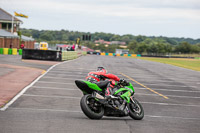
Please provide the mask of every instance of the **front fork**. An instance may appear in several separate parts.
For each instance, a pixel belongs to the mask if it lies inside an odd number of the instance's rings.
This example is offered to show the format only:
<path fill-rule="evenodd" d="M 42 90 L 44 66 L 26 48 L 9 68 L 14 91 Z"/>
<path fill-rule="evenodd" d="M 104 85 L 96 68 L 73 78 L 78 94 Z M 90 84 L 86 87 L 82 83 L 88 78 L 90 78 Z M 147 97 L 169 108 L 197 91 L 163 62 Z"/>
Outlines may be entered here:
<path fill-rule="evenodd" d="M 135 97 L 131 96 L 130 98 L 133 103 L 134 103 L 136 102 L 132 99 Z"/>
<path fill-rule="evenodd" d="M 134 111 L 138 113 L 139 113 L 141 109 L 139 105 L 138 107 L 137 101 L 136 103 L 133 96 L 130 97 L 132 102 L 134 106 Z"/>

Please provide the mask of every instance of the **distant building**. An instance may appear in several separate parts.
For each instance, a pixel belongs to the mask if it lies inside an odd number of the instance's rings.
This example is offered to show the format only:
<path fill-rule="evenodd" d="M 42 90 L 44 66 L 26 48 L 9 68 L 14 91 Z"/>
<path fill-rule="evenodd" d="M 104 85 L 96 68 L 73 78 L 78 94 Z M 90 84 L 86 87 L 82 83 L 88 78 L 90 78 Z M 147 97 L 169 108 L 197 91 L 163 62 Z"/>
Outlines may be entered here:
<path fill-rule="evenodd" d="M 96 51 L 85 46 L 82 46 L 82 50 L 85 51 L 89 52 L 93 52 Z"/>
<path fill-rule="evenodd" d="M 95 43 L 105 44 L 109 45 L 111 43 L 109 41 L 105 41 L 102 39 L 98 39 L 100 40 L 96 40 Z"/>
<path fill-rule="evenodd" d="M 13 34 L 5 30 L 1 29 L 0 30 L 0 48 L 11 48 L 9 47 L 15 48 L 19 48 L 19 40 L 20 42 L 19 36 Z"/>
<path fill-rule="evenodd" d="M 0 9 L 0 48 L 11 48 L 9 47 L 16 48 L 20 48 L 20 38 L 17 33 L 18 32 L 20 28 L 20 24 L 24 23 L 23 22 L 17 18 L 12 16 L 12 15 L 7 12 L 1 8 Z M 33 38 L 21 35 L 21 41 L 24 43 L 25 47 L 26 48 L 34 49 L 34 44 L 35 40 Z M 13 20 L 13 33 L 11 33 L 12 31 L 12 18 Z"/>
<path fill-rule="evenodd" d="M 21 35 L 21 41 L 24 42 L 25 48 L 30 49 L 34 49 L 35 40 L 31 37 L 26 37 L 28 36 Z"/>
<path fill-rule="evenodd" d="M 12 24 L 12 20 L 13 18 L 13 29 L 14 33 L 18 31 L 20 26 L 20 24 L 24 23 L 23 22 L 17 18 L 15 17 L 12 18 L 12 17 L 13 16 L 1 8 L 0 9 L 0 29 L 3 29 L 8 31 L 11 32 Z"/>
<path fill-rule="evenodd" d="M 95 43 L 104 44 L 108 45 L 113 44 L 126 45 L 126 42 L 116 41 L 105 41 L 102 39 L 98 39 L 100 40 L 96 40 Z"/>
<path fill-rule="evenodd" d="M 116 49 L 116 54 L 128 54 L 129 53 L 129 49 Z"/>
<path fill-rule="evenodd" d="M 116 41 L 111 41 L 110 44 L 115 44 L 126 45 L 126 42 Z"/>

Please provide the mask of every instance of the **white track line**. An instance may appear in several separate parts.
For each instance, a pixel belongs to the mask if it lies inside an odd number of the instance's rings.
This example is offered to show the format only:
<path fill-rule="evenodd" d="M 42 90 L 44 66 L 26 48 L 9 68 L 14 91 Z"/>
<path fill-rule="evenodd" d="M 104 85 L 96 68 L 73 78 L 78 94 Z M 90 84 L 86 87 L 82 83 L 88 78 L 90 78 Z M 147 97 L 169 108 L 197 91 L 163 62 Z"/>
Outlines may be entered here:
<path fill-rule="evenodd" d="M 75 83 L 69 83 L 57 82 L 53 82 L 41 81 L 36 82 L 38 83 L 42 83 L 55 84 L 69 84 L 67 85 L 71 84 L 75 85 Z"/>
<path fill-rule="evenodd" d="M 52 89 L 59 90 L 80 90 L 78 89 L 74 89 L 68 88 L 64 88 L 50 87 L 45 87 L 35 86 L 31 86 L 31 88 L 35 88 L 44 89 L 50 89 L 54 90 Z"/>
<path fill-rule="evenodd" d="M 182 98 L 186 98 L 195 99 L 199 99 L 200 97 L 188 96 L 183 96 L 171 95 L 165 95 L 169 97 Z"/>
<path fill-rule="evenodd" d="M 85 76 L 86 78 L 87 74 L 81 75 L 76 74 L 76 75 L 63 74 L 61 74 L 57 75 L 49 73 L 48 72 L 48 76 L 52 77 L 50 76 L 56 77 L 65 76 L 76 77 Z"/>
<path fill-rule="evenodd" d="M 50 98 L 58 98 L 71 99 L 81 99 L 81 97 L 77 97 L 63 96 L 51 96 L 47 95 L 49 96 L 45 95 L 37 95 L 27 94 L 23 94 L 23 96 L 36 97 Z"/>
<path fill-rule="evenodd" d="M 51 109 L 40 109 L 36 108 L 38 109 L 32 108 L 17 108 L 13 107 L 15 108 L 11 107 L 11 109 L 18 110 L 24 110 L 37 111 L 49 111 L 60 112 L 64 112 L 77 113 L 82 113 L 82 111 L 77 111 L 65 110 Z"/>
<path fill-rule="evenodd" d="M 80 99 L 80 97 L 76 97 L 62 96 L 51 96 L 47 95 L 49 96 L 45 95 L 37 95 L 27 94 L 23 94 L 23 96 L 39 97 L 43 97 L 54 98 L 67 98 Z M 200 98 L 200 97 L 187 96 L 183 96 L 171 95 L 165 95 L 168 97 L 183 98 L 198 99 Z M 139 93 L 134 94 L 137 96 L 137 95 L 152 96 L 158 96 L 160 95 L 153 94 L 149 94 Z"/>
<path fill-rule="evenodd" d="M 145 115 L 145 117 L 159 118 L 165 118 L 174 119 L 178 119 L 191 120 L 200 120 L 200 118 L 191 118 L 181 117 L 167 116 L 161 116 L 149 115 Z"/>
<path fill-rule="evenodd" d="M 191 92 L 200 93 L 200 89 L 199 91 L 195 91 L 181 90 L 176 90 L 162 89 L 154 89 L 152 90 L 161 91 L 170 91 L 177 92 L 175 91 L 180 92 Z M 135 87 L 135 90 L 146 90 L 146 88 L 139 88 Z"/>
<path fill-rule="evenodd" d="M 61 71 L 65 71 L 68 69 L 74 69 L 71 71 L 77 71 L 77 69 L 80 70 L 95 71 L 97 70 L 93 69 L 81 68 L 67 67 L 67 69 L 66 68 L 60 69 L 58 68 L 53 71 L 58 71 L 56 70 Z"/>
<path fill-rule="evenodd" d="M 78 79 L 66 78 L 56 77 L 52 77 L 46 76 L 41 79 L 66 79 L 79 80 L 84 80 L 82 79 Z M 79 77 L 80 77 L 80 76 L 79 75 Z"/>
<path fill-rule="evenodd" d="M 91 71 L 86 72 L 82 72 L 72 71 L 65 72 L 57 71 L 50 71 L 50 73 L 64 74 L 71 74 L 71 73 L 75 74 L 73 73 L 78 74 L 86 74 L 90 72 Z"/>
<path fill-rule="evenodd" d="M 172 80 L 160 79 L 153 79 L 153 81 L 151 77 L 151 80 L 143 80 L 139 79 L 140 82 L 155 82 L 156 81 L 158 83 L 178 83 L 183 84 L 183 83 L 175 81 L 176 80 Z M 185 83 L 188 82 L 186 83 L 191 83 L 191 81 L 185 81 L 183 82 Z M 196 81 L 192 81 L 194 83 L 196 83 Z M 136 77 L 135 79 L 137 79 Z"/>
<path fill-rule="evenodd" d="M 11 107 L 10 109 L 14 110 L 18 110 L 22 111 L 20 110 L 35 111 L 44 111 L 57 112 L 61 112 L 76 113 L 84 113 L 81 111 L 68 110 L 64 110 L 52 109 L 43 109 L 29 108 L 15 108 Z M 181 117 L 167 116 L 162 116 L 150 115 L 146 114 L 148 115 L 145 115 L 145 117 L 156 118 L 162 118 L 173 119 L 177 119 L 192 120 L 200 120 L 200 118 L 193 118 Z"/>
<path fill-rule="evenodd" d="M 157 83 L 154 84 L 142 83 L 147 86 L 151 85 L 156 86 L 173 86 L 177 87 L 175 86 L 180 87 L 197 87 L 195 86 L 187 86 L 175 85 L 162 84 L 155 84 Z"/>
<path fill-rule="evenodd" d="M 46 76 L 41 79 L 47 79 L 45 78 L 50 79 L 63 79 L 76 80 L 84 80 L 82 79 L 74 79 L 70 78 L 56 77 L 58 76 L 55 77 L 54 75 L 54 78 L 52 74 L 52 76 L 50 75 L 48 76 Z M 162 86 L 173 86 L 186 87 L 196 87 L 194 86 L 186 86 L 174 85 L 170 85 L 162 84 Z M 158 84 L 148 84 L 147 82 L 147 85 L 160 85 Z M 75 76 L 73 75 L 65 75 L 68 76 Z M 127 81 L 131 81 L 132 80 L 126 79 Z M 80 77 L 78 74 L 77 77 Z M 59 81 L 59 83 L 60 83 L 60 82 Z M 159 83 L 159 82 L 158 81 L 158 83 Z M 133 84 L 134 84 L 134 83 L 133 82 Z M 164 90 L 164 89 L 163 88 L 163 90 Z"/>
<path fill-rule="evenodd" d="M 47 77 L 48 76 L 52 76 L 55 77 L 53 76 L 57 77 L 61 77 L 65 76 L 63 77 L 67 76 L 68 77 L 69 76 L 74 78 L 78 77 L 82 77 L 85 76 L 86 78 L 87 74 L 79 74 L 75 73 L 75 75 L 71 74 L 67 74 L 59 73 L 61 74 L 55 73 L 48 73 Z"/>
<path fill-rule="evenodd" d="M 195 99 L 199 99 L 200 97 L 189 96 L 185 96 L 171 95 L 164 95 L 168 97 L 181 98 L 186 98 Z M 151 96 L 158 96 L 160 95 L 152 94 L 139 93 L 135 93 L 136 97 L 138 95 Z"/>
<path fill-rule="evenodd" d="M 150 102 L 141 102 L 139 103 L 146 104 L 153 104 L 158 105 L 171 106 L 179 106 L 192 107 L 200 107 L 200 105 L 194 105 L 184 104 L 180 104 L 168 103 L 164 103 Z"/>
<path fill-rule="evenodd" d="M 170 77 L 172 78 L 168 77 L 166 78 L 168 79 L 160 79 L 159 77 L 155 77 L 155 78 L 154 81 L 160 80 L 158 81 L 162 80 L 160 81 L 165 80 L 163 81 L 168 80 L 173 80 L 177 82 L 178 81 L 191 82 L 200 82 L 199 80 L 195 81 L 197 80 L 191 79 L 182 79 L 178 78 L 180 79 L 174 78 Z M 140 81 L 146 81 L 141 79 L 150 79 L 154 78 L 154 77 L 142 76 L 140 77 L 136 76 L 132 76 L 133 78 L 138 80 L 139 79 L 141 80 L 138 81 L 142 80 Z"/>
<path fill-rule="evenodd" d="M 0 111 L 4 111 L 13 103 L 22 95 L 23 95 L 28 89 L 29 88 L 34 85 L 38 80 L 39 82 L 39 79 L 46 75 L 49 71 L 58 65 L 68 62 L 75 61 L 73 60 L 69 60 L 71 61 L 66 61 L 56 64 L 52 66 L 42 75 L 41 75 L 31 83 L 27 86 L 21 91 L 11 100 L 4 106 L 1 108 L 0 107 Z M 77 59 L 79 59 L 78 57 Z"/>

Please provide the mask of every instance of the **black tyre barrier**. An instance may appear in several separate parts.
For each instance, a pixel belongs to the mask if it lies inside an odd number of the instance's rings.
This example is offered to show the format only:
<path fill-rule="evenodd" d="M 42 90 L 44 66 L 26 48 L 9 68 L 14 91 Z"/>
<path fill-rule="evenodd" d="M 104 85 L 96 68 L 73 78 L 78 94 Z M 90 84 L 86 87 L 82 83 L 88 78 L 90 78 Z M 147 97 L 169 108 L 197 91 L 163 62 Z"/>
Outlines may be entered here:
<path fill-rule="evenodd" d="M 30 49 L 23 49 L 22 58 L 23 59 L 34 59 L 41 60 L 56 61 L 62 61 L 62 52 L 60 51 L 46 50 Z"/>

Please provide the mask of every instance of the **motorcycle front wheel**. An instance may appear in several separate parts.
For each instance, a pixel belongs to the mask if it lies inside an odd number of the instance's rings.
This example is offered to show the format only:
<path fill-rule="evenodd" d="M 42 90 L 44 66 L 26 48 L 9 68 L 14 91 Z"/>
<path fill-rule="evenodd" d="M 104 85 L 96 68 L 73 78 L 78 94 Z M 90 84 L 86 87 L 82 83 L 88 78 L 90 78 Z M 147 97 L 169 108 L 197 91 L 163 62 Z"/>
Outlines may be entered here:
<path fill-rule="evenodd" d="M 136 120 L 142 120 L 144 116 L 144 111 L 142 105 L 135 99 L 133 97 L 131 101 L 128 105 L 129 111 L 130 118 L 131 117 Z"/>
<path fill-rule="evenodd" d="M 89 94 L 85 95 L 84 95 L 81 100 L 80 102 L 81 108 L 83 112 L 88 118 L 93 119 L 101 119 L 103 117 L 104 113 L 104 109 L 102 105 L 93 97 Z"/>

